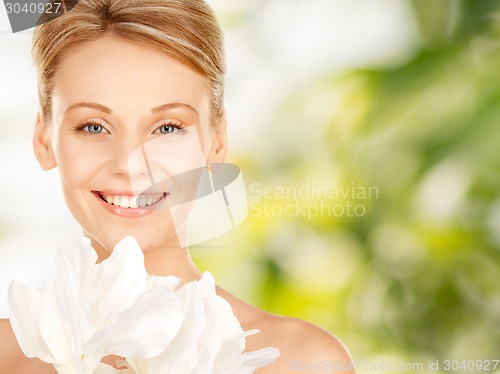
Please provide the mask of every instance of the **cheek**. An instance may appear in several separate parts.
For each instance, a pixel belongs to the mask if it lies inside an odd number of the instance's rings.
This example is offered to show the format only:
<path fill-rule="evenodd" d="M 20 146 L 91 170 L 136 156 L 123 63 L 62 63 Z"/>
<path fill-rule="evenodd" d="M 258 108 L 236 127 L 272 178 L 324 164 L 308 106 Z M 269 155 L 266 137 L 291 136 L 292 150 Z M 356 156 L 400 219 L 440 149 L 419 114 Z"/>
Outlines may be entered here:
<path fill-rule="evenodd" d="M 78 186 L 89 182 L 91 176 L 94 175 L 99 166 L 101 152 L 97 152 L 97 150 L 84 144 L 80 141 L 75 140 L 68 137 L 60 136 L 54 148 L 54 152 L 61 179 L 64 185 Z"/>
<path fill-rule="evenodd" d="M 143 163 L 147 163 L 147 169 L 152 181 L 157 183 L 162 180 L 205 166 L 206 160 L 203 148 L 195 128 L 194 127 L 189 129 L 187 133 L 170 138 L 168 137 L 159 137 L 147 142 L 140 148 L 135 150 L 131 155 L 129 160 L 135 160 L 137 164 Z"/>

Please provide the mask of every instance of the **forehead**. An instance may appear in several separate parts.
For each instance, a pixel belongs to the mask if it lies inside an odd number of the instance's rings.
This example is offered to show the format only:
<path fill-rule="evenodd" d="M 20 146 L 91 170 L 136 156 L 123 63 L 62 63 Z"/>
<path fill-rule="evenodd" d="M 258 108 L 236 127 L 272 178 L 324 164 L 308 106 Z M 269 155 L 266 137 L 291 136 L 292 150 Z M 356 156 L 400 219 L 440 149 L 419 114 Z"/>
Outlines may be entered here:
<path fill-rule="evenodd" d="M 189 104 L 202 113 L 208 110 L 209 92 L 207 79 L 190 68 L 170 56 L 163 51 L 143 43 L 132 42 L 116 37 L 104 37 L 95 41 L 87 42 L 70 49 L 63 57 L 55 76 L 53 95 L 57 103 L 68 106 L 76 102 L 88 101 L 101 103 L 117 111 L 143 108 L 149 111 L 151 107 L 171 102 L 179 102 Z"/>

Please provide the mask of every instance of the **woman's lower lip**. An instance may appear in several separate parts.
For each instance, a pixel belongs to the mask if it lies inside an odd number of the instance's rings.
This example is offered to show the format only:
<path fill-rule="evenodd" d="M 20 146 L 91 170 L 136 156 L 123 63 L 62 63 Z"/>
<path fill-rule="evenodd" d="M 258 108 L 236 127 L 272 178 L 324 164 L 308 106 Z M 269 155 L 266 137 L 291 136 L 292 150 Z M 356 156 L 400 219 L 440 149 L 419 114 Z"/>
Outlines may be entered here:
<path fill-rule="evenodd" d="M 130 218 L 136 218 L 145 216 L 150 214 L 157 210 L 156 206 L 162 202 L 166 198 L 164 196 L 155 204 L 151 206 L 145 207 L 129 208 L 125 208 L 118 206 L 113 205 L 108 203 L 101 198 L 99 192 L 93 192 L 93 194 L 102 206 L 106 209 L 113 214 L 121 217 Z"/>

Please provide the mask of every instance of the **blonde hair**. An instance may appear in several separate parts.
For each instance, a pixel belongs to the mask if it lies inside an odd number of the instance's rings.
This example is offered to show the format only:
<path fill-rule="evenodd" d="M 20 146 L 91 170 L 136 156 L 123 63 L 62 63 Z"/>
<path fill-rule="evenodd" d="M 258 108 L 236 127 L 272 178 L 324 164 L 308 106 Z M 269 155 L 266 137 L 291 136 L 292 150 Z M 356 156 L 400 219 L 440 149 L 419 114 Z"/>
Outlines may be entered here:
<path fill-rule="evenodd" d="M 212 110 L 212 126 L 217 130 L 225 130 L 224 87 L 225 62 L 222 32 L 212 10 L 204 0 L 79 0 L 76 6 L 64 14 L 53 19 L 45 20 L 36 27 L 33 34 L 32 54 L 38 76 L 38 95 L 43 116 L 47 119 L 51 119 L 51 99 L 55 75 L 63 57 L 72 47 L 85 42 L 96 40 L 106 35 L 116 36 L 158 47 L 174 58 L 190 67 L 207 78 L 211 92 Z"/>

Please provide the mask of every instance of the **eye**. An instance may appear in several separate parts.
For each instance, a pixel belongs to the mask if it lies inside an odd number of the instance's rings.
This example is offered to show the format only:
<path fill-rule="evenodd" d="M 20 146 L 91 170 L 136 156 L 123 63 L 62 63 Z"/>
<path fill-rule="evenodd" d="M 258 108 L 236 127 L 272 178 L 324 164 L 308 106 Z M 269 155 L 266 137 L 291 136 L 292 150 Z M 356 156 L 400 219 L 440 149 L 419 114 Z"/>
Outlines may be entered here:
<path fill-rule="evenodd" d="M 173 125 L 163 125 L 159 128 L 159 132 L 163 134 L 171 133 L 175 131 L 177 128 Z"/>
<path fill-rule="evenodd" d="M 104 127 L 98 124 L 91 124 L 84 126 L 84 130 L 90 133 L 102 133 L 104 129 Z"/>
<path fill-rule="evenodd" d="M 98 134 L 109 133 L 104 126 L 97 122 L 95 122 L 85 121 L 81 123 L 73 130 L 76 132 L 81 132 L 85 134 L 91 135 L 92 134 Z"/>
<path fill-rule="evenodd" d="M 162 125 L 155 131 L 161 134 L 182 133 L 186 131 L 183 127 L 185 126 L 181 124 L 174 122 L 170 122 Z"/>

